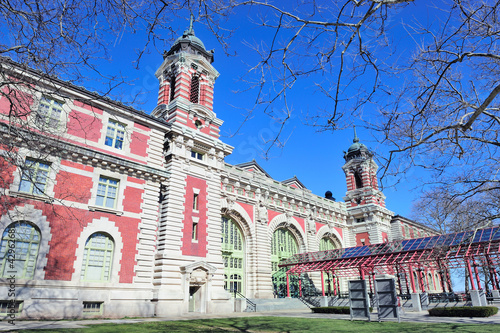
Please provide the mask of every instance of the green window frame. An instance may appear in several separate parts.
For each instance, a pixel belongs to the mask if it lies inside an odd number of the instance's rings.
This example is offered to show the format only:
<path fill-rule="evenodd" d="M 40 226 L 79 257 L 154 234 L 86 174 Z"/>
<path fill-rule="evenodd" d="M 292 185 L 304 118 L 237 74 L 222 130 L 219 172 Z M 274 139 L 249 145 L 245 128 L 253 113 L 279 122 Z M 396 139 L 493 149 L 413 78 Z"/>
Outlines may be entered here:
<path fill-rule="evenodd" d="M 224 287 L 227 291 L 232 292 L 235 290 L 241 293 L 244 291 L 245 279 L 244 281 L 245 271 L 245 248 L 243 235 L 240 228 L 233 219 L 226 217 L 222 217 L 222 237 L 221 241 L 222 245 L 222 254 L 224 265 Z"/>
<path fill-rule="evenodd" d="M 57 129 L 60 127 L 60 123 L 63 106 L 63 103 L 57 101 L 53 99 L 42 97 L 39 103 L 39 107 L 36 116 L 36 123 L 38 127 L 44 128 Z"/>
<path fill-rule="evenodd" d="M 105 141 L 105 145 L 116 148 L 117 149 L 123 149 L 123 145 L 125 134 L 125 125 L 113 120 L 109 120 L 107 128 L 106 136 Z"/>
<path fill-rule="evenodd" d="M 49 172 L 50 164 L 40 161 L 29 158 L 27 158 L 23 167 L 21 171 L 21 178 L 18 191 L 36 195 L 40 195 L 44 194 L 46 189 Z"/>
<path fill-rule="evenodd" d="M 337 247 L 333 241 L 330 237 L 323 237 L 320 241 L 319 247 L 319 251 L 324 251 L 336 249 Z"/>
<path fill-rule="evenodd" d="M 108 282 L 110 279 L 113 257 L 114 249 L 114 241 L 109 235 L 98 232 L 93 234 L 87 239 L 84 250 L 81 274 L 81 280 L 88 282 Z"/>
<path fill-rule="evenodd" d="M 114 209 L 116 206 L 119 185 L 119 181 L 111 178 L 100 176 L 98 186 L 96 200 L 96 206 L 104 207 Z"/>
<path fill-rule="evenodd" d="M 9 277 L 13 275 L 17 278 L 32 279 L 36 269 L 36 263 L 39 251 L 41 236 L 39 230 L 34 226 L 27 222 L 17 222 L 10 225 L 4 230 L 0 244 L 1 277 Z"/>
<path fill-rule="evenodd" d="M 279 228 L 274 231 L 271 243 L 271 260 L 272 280 L 273 290 L 276 297 L 286 297 L 286 268 L 279 268 L 278 266 L 281 261 L 288 258 L 293 255 L 297 254 L 299 249 L 297 240 L 291 231 L 286 228 Z M 290 287 L 296 292 L 292 292 L 294 295 L 298 290 L 298 282 L 296 278 L 290 277 Z"/>

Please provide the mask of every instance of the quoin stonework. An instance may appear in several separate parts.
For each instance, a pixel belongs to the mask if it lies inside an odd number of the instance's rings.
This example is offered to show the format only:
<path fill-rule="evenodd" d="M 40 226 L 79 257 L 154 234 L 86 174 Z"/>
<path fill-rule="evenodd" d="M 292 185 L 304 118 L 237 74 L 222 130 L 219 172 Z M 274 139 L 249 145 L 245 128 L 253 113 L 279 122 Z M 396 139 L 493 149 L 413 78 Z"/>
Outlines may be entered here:
<path fill-rule="evenodd" d="M 0 169 L 2 204 L 0 208 L 1 251 L 0 314 L 6 318 L 10 310 L 18 318 L 69 318 L 82 317 L 167 316 L 191 312 L 208 313 L 226 313 L 235 311 L 235 298 L 268 299 L 285 296 L 285 272 L 278 265 L 281 260 L 298 253 L 373 244 L 436 234 L 433 230 L 393 213 L 385 207 L 385 197 L 379 187 L 372 153 L 356 136 L 344 156 L 347 191 L 341 203 L 328 193 L 324 196 L 315 195 L 296 178 L 280 181 L 274 179 L 253 160 L 232 166 L 224 161 L 234 148 L 220 140 L 219 132 L 223 122 L 213 110 L 214 88 L 219 74 L 213 64 L 213 55 L 196 36 L 191 25 L 163 56 L 163 62 L 156 72 L 159 84 L 157 108 L 146 114 L 54 77 L 50 77 L 5 58 L 1 59 L 2 94 L 0 98 Z M 429 268 L 426 290 L 441 290 L 438 276 Z M 321 275 L 312 273 L 303 287 L 321 289 Z M 328 289 L 347 291 L 347 280 L 341 279 Z M 9 244 L 14 244 L 15 258 L 9 257 Z M 15 296 L 8 296 L 14 280 Z"/>

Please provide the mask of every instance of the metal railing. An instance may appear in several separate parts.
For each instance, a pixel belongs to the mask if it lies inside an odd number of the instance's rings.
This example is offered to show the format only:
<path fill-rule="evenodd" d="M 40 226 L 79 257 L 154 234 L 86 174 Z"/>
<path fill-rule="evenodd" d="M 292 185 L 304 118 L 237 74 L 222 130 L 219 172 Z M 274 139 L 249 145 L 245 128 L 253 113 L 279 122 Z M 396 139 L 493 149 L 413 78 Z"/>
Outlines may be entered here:
<path fill-rule="evenodd" d="M 248 298 L 241 293 L 236 290 L 233 291 L 234 296 L 235 300 L 237 297 L 244 299 L 245 299 L 247 306 L 245 310 L 245 312 L 256 312 L 256 304 L 248 299 Z"/>

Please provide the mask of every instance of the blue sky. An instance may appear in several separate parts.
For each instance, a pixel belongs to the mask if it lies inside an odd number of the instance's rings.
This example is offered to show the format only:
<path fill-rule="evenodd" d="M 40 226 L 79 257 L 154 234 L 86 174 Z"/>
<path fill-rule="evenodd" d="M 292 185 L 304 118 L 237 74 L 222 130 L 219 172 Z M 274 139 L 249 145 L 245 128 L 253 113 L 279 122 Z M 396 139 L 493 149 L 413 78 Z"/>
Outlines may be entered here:
<path fill-rule="evenodd" d="M 251 108 L 255 101 L 255 90 L 236 94 L 249 86 L 239 79 L 246 73 L 249 65 L 253 65 L 257 58 L 246 44 L 256 42 L 269 43 L 271 36 L 268 31 L 251 23 L 249 16 L 254 14 L 244 9 L 227 22 L 228 28 L 238 28 L 231 40 L 229 52 L 237 55 L 229 56 L 225 55 L 220 45 L 207 29 L 201 23 L 194 23 L 195 34 L 203 41 L 207 49 L 215 49 L 215 61 L 213 65 L 221 73 L 215 84 L 214 110 L 218 117 L 224 121 L 221 140 L 235 147 L 233 154 L 226 159 L 227 163 L 237 164 L 255 159 L 275 180 L 283 180 L 297 176 L 304 185 L 314 193 L 321 196 L 328 190 L 332 191 L 334 197 L 341 201 L 346 191 L 345 177 L 341 168 L 344 163 L 343 152 L 351 145 L 353 137 L 352 128 L 335 132 L 317 132 L 314 128 L 304 125 L 306 113 L 316 113 L 320 108 L 332 108 L 331 102 L 314 88 L 314 79 L 297 83 L 293 88 L 290 100 L 294 113 L 285 130 L 286 145 L 282 149 L 272 148 L 269 159 L 264 159 L 265 141 L 272 139 L 278 130 L 278 125 L 261 113 L 256 113 L 244 123 L 237 135 L 232 135 L 241 125 L 245 118 L 245 109 Z M 129 85 L 121 88 L 122 93 L 121 100 L 130 101 L 140 92 L 137 107 L 148 113 L 152 111 L 156 105 L 158 86 L 154 73 L 161 63 L 163 49 L 169 49 L 171 42 L 151 49 L 142 58 L 139 69 L 135 69 L 136 51 L 144 45 L 146 37 L 142 32 L 132 35 L 126 32 L 110 41 L 110 58 L 103 69 L 110 75 L 121 73 L 127 77 Z M 402 216 L 409 216 L 412 201 L 418 196 L 417 183 L 411 181 L 417 177 L 417 172 L 413 170 L 405 176 L 407 180 L 395 186 L 384 188 L 387 208 Z M 409 52 L 414 45 L 414 41 L 406 38 L 407 34 L 398 23 L 403 19 L 409 20 L 415 15 L 422 14 L 425 19 L 427 9 L 411 5 L 400 12 L 388 22 L 395 32 L 391 36 L 403 53 Z M 385 154 L 387 147 L 379 146 L 373 139 L 370 133 L 358 127 L 357 131 L 360 138 L 370 149 L 380 154 Z M 172 27 L 180 35 L 188 25 L 188 13 L 185 20 L 180 19 L 173 22 Z M 352 123 L 357 124 L 353 118 Z"/>

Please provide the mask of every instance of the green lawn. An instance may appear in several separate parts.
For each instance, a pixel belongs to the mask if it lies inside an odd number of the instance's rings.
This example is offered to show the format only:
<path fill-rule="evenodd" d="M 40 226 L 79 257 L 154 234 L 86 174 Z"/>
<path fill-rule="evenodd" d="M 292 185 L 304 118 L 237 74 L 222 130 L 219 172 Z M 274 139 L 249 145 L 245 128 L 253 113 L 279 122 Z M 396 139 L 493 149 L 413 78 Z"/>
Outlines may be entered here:
<path fill-rule="evenodd" d="M 473 333 L 490 332 L 499 333 L 500 325 L 477 324 L 424 324 L 418 323 L 374 322 L 320 319 L 273 317 L 245 317 L 243 318 L 233 318 L 198 320 L 182 321 L 150 322 L 135 324 L 113 324 L 91 325 L 84 329 L 60 330 L 45 330 L 41 332 L 65 332 L 106 333 L 110 332 L 133 333 L 166 332 L 170 333 L 185 332 L 264 332 L 268 333 L 275 332 L 312 332 L 316 333 L 327 332 L 345 332 L 354 333 L 377 332 L 383 333 L 402 332 L 422 332 L 429 333 L 434 332 L 438 333 L 449 332 L 469 332 Z M 40 332 L 40 330 L 22 330 L 18 332 Z"/>

